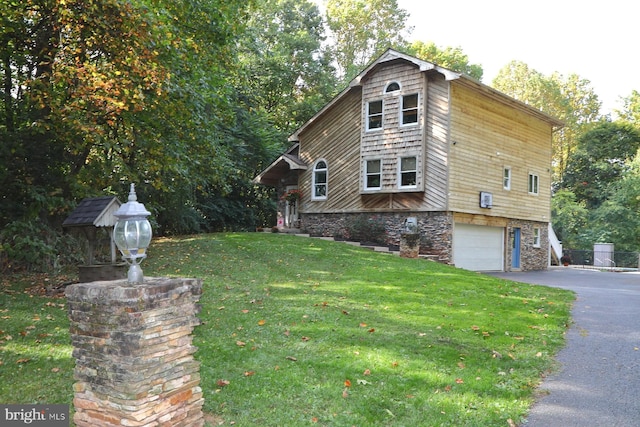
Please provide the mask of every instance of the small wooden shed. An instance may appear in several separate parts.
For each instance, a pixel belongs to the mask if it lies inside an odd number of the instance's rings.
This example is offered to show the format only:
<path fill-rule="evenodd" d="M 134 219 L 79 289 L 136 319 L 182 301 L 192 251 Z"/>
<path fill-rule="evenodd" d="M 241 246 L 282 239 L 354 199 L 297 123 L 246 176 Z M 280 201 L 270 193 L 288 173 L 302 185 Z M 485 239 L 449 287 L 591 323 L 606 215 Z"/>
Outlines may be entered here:
<path fill-rule="evenodd" d="M 114 214 L 122 204 L 117 197 L 109 196 L 83 199 L 76 208 L 62 224 L 64 229 L 82 233 L 88 241 L 87 265 L 79 267 L 80 282 L 88 282 L 98 280 L 110 280 L 121 278 L 123 264 L 117 264 L 116 246 L 113 239 L 113 229 L 117 220 Z M 111 264 L 96 264 L 94 252 L 97 246 L 99 229 L 105 229 L 109 235 L 111 255 Z"/>

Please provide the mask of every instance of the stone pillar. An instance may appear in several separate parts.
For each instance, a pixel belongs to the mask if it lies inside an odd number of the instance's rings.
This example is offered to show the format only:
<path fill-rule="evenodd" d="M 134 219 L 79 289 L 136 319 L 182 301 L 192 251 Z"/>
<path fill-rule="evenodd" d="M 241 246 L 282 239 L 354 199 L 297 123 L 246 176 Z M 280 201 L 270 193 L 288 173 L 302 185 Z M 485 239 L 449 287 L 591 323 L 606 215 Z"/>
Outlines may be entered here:
<path fill-rule="evenodd" d="M 197 303 L 202 293 L 202 281 L 198 279 L 145 278 L 144 284 L 129 285 L 126 280 L 82 283 L 67 287 L 66 294 L 68 300 L 71 338 L 74 347 L 73 356 L 76 360 L 73 404 L 75 408 L 74 422 L 77 427 L 103 427 L 120 426 L 139 427 L 204 426 L 202 408 L 204 401 L 200 385 L 199 362 L 193 358 L 196 349 L 192 344 L 192 330 L 199 324 Z"/>
<path fill-rule="evenodd" d="M 402 233 L 400 236 L 400 256 L 407 258 L 418 258 L 419 254 L 420 244 L 420 233 Z"/>

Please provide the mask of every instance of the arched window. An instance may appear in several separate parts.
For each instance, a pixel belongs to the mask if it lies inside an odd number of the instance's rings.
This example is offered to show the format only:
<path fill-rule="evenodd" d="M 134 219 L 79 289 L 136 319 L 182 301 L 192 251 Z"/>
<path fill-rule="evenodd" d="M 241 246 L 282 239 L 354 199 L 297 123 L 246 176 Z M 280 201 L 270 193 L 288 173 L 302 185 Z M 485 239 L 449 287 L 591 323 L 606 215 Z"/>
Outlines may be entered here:
<path fill-rule="evenodd" d="M 312 181 L 312 200 L 326 200 L 328 192 L 328 166 L 325 160 L 321 159 L 316 162 L 313 169 Z"/>
<path fill-rule="evenodd" d="M 385 93 L 388 93 L 398 91 L 400 90 L 400 85 L 398 82 L 394 81 L 389 83 L 388 83 L 385 89 Z"/>

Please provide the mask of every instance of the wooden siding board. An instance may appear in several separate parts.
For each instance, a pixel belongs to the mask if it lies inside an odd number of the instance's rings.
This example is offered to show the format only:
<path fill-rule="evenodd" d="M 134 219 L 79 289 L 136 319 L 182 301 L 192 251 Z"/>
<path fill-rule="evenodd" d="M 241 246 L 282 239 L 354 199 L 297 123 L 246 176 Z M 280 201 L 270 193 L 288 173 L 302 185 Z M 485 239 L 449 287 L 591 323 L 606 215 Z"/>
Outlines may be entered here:
<path fill-rule="evenodd" d="M 417 155 L 419 164 L 423 164 L 424 150 L 423 137 L 424 115 L 424 80 L 423 75 L 418 68 L 403 61 L 389 63 L 382 67 L 363 82 L 363 99 L 361 110 L 363 124 L 366 119 L 366 107 L 369 101 L 383 100 L 383 130 L 366 131 L 366 126 L 362 126 L 361 144 L 361 152 L 362 158 L 381 158 L 383 167 L 382 192 L 397 192 L 398 158 L 404 155 Z M 402 96 L 417 93 L 419 96 L 418 124 L 400 127 L 401 100 Z M 384 92 L 387 85 L 393 81 L 399 82 L 401 86 L 401 91 L 389 93 Z M 422 171 L 418 175 L 418 189 L 423 189 L 424 177 Z M 362 181 L 360 191 L 364 190 Z"/>
<path fill-rule="evenodd" d="M 301 174 L 299 180 L 299 187 L 303 194 L 300 209 L 300 213 L 316 213 L 354 211 L 360 209 L 359 196 L 359 171 L 358 167 L 360 154 L 360 119 L 361 94 L 359 89 L 354 89 L 344 97 L 341 103 L 337 104 L 314 124 L 306 129 L 299 135 L 300 141 L 300 157 L 311 166 Z M 321 158 L 326 160 L 328 165 L 328 196 L 326 201 L 311 200 L 311 188 L 313 169 L 313 164 Z"/>
<path fill-rule="evenodd" d="M 482 212 L 487 215 L 544 221 L 549 221 L 550 209 L 550 170 L 551 148 L 550 125 L 537 118 L 509 107 L 462 86 L 457 86 L 452 83 L 451 134 L 452 141 L 450 177 L 450 209 L 459 212 Z M 493 193 L 493 209 L 479 209 L 479 191 L 488 191 Z M 529 172 L 539 175 L 539 195 L 529 195 L 527 189 Z M 504 166 L 512 169 L 511 191 L 503 190 L 502 177 Z"/>
<path fill-rule="evenodd" d="M 424 202 L 425 208 L 446 210 L 447 200 L 448 174 L 449 98 L 448 89 L 449 83 L 442 78 L 429 78 L 427 88 L 425 145 L 426 143 L 425 185 Z"/>

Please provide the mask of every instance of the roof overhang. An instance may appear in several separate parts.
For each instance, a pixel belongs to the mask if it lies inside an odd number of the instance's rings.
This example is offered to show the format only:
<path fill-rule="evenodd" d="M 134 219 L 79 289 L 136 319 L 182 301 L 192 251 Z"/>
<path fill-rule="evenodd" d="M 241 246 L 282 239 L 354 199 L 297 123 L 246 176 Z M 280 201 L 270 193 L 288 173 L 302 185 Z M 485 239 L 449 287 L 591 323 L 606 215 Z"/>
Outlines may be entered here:
<path fill-rule="evenodd" d="M 300 159 L 296 156 L 291 154 L 284 154 L 279 157 L 266 168 L 256 177 L 253 179 L 253 183 L 271 186 L 277 186 L 281 179 L 292 170 L 307 170 L 307 165 Z"/>

